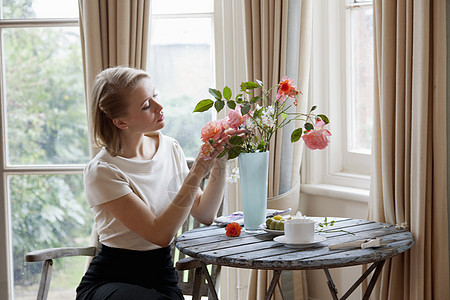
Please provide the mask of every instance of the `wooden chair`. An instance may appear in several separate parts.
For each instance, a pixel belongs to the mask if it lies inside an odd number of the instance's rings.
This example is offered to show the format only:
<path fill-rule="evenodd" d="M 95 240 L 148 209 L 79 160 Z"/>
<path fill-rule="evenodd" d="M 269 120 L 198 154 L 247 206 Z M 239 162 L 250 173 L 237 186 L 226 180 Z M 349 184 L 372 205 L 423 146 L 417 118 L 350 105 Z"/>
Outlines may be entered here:
<path fill-rule="evenodd" d="M 27 262 L 43 262 L 40 282 L 38 291 L 37 300 L 46 300 L 49 290 L 53 267 L 53 259 L 75 256 L 83 256 L 92 257 L 96 255 L 100 249 L 100 244 L 97 239 L 96 245 L 87 247 L 72 247 L 54 248 L 38 250 L 27 253 L 25 258 Z M 179 278 L 179 286 L 184 295 L 192 295 L 192 300 L 199 300 L 203 296 L 210 298 L 211 293 L 205 280 L 200 261 L 187 256 L 177 250 L 173 244 L 172 249 L 172 255 Z M 202 226 L 190 215 L 180 229 L 179 234 L 184 232 Z M 220 266 L 214 265 L 211 268 L 211 276 L 214 286 L 219 279 L 220 271 Z M 201 188 L 203 188 L 209 176 L 208 174 L 202 181 Z M 192 166 L 193 160 L 186 160 L 190 169 Z M 219 210 L 219 216 L 222 212 L 222 204 Z"/>

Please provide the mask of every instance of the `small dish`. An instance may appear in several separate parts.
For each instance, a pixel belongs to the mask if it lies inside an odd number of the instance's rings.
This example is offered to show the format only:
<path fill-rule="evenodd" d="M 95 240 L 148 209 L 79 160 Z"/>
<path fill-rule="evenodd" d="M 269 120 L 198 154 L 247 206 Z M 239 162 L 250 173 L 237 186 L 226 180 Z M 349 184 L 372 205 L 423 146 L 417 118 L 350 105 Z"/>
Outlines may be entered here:
<path fill-rule="evenodd" d="M 309 247 L 318 243 L 322 242 L 326 240 L 326 237 L 318 234 L 315 234 L 314 236 L 314 240 L 310 242 L 300 243 L 287 243 L 285 240 L 285 236 L 283 235 L 275 237 L 273 240 L 284 245 L 285 246 L 291 248 L 304 248 Z"/>
<path fill-rule="evenodd" d="M 284 234 L 284 230 L 276 230 L 268 229 L 266 225 L 265 224 L 261 224 L 259 227 L 263 230 L 274 235 L 282 235 Z"/>

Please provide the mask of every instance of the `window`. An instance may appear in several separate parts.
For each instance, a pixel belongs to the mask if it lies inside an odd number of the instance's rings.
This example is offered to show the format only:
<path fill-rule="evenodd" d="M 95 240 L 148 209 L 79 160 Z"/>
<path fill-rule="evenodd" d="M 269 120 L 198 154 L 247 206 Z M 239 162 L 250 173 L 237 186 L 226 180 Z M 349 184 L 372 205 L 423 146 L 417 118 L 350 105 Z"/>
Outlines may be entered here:
<path fill-rule="evenodd" d="M 71 245 L 75 246 L 87 244 L 92 225 L 92 216 L 85 200 L 82 175 L 84 164 L 90 160 L 83 81 L 82 61 L 78 22 L 78 2 L 74 0 L 33 0 L 23 1 L 2 0 L 0 4 L 0 54 L 2 147 L 1 151 L 2 179 L 1 188 L 4 197 L 0 207 L 1 219 L 0 232 L 7 233 L 0 236 L 0 265 L 8 267 L 1 269 L 0 284 L 9 288 L 0 290 L 0 299 L 7 299 L 11 294 L 14 299 L 27 299 L 36 297 L 41 268 L 40 263 L 25 263 L 24 255 L 31 250 Z M 76 287 L 84 271 L 85 258 L 75 258 L 56 262 L 57 266 L 52 282 L 53 287 L 48 299 L 73 299 Z"/>
<path fill-rule="evenodd" d="M 201 128 L 214 116 L 206 113 L 193 115 L 192 111 L 199 100 L 209 98 L 208 89 L 215 86 L 214 47 L 214 0 L 199 0 L 195 1 L 173 0 L 169 1 L 155 0 L 152 3 L 152 16 L 151 39 L 149 72 L 160 92 L 160 101 L 163 106 L 166 119 L 166 125 L 162 132 L 167 135 L 172 137 L 179 141 L 187 157 L 196 157 L 201 144 L 200 135 Z"/>
<path fill-rule="evenodd" d="M 371 1 L 344 0 L 337 1 L 330 0 L 313 1 L 313 38 L 312 63 L 311 100 L 328 111 L 331 122 L 329 129 L 332 133 L 330 147 L 325 151 L 312 153 L 307 151 L 307 157 L 314 163 L 305 170 L 311 183 L 339 186 L 368 190 L 369 186 L 370 171 L 373 109 L 373 12 Z"/>

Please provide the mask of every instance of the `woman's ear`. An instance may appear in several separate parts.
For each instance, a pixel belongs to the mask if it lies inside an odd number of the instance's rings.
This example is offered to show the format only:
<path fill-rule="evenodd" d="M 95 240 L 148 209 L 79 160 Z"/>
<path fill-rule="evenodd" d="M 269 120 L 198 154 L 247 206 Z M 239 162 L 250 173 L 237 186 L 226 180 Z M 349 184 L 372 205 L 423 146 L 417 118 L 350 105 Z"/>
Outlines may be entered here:
<path fill-rule="evenodd" d="M 119 119 L 112 119 L 112 121 L 117 128 L 118 126 L 118 128 L 123 130 L 128 129 L 128 127 L 127 123 Z"/>

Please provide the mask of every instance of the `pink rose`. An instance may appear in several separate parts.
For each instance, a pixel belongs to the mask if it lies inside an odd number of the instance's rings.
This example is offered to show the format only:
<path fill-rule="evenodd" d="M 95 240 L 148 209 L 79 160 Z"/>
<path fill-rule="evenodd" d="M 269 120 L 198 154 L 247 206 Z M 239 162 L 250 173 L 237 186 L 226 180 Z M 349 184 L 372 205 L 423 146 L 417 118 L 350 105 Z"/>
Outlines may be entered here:
<path fill-rule="evenodd" d="M 329 142 L 330 142 L 327 137 L 327 136 L 331 136 L 331 133 L 327 130 L 322 127 L 325 125 L 325 122 L 322 120 L 318 118 L 315 125 L 315 129 L 307 131 L 302 137 L 305 143 L 306 147 L 307 147 L 312 150 L 318 149 L 322 149 L 326 148 Z"/>
<path fill-rule="evenodd" d="M 217 142 L 220 138 L 225 128 L 222 120 L 212 120 L 214 121 L 210 121 L 202 128 L 201 133 L 201 138 L 203 142 L 207 142 L 211 139 Z"/>
<path fill-rule="evenodd" d="M 248 115 L 242 116 L 241 112 L 241 108 L 239 106 L 235 109 L 230 111 L 226 122 L 228 126 L 234 129 L 236 129 L 245 122 L 245 121 L 248 117 Z"/>

